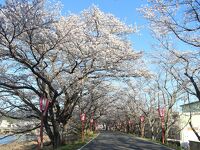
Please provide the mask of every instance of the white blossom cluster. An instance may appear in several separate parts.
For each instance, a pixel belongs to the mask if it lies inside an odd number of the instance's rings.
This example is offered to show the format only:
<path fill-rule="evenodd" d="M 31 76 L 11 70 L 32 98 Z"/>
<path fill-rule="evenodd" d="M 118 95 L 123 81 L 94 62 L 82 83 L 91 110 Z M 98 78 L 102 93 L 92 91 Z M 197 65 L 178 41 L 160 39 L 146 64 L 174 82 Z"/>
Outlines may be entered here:
<path fill-rule="evenodd" d="M 158 38 L 169 35 L 173 35 L 182 41 L 193 46 L 198 47 L 200 46 L 200 22 L 199 18 L 200 14 L 199 5 L 199 1 L 191 0 L 148 0 L 149 4 L 139 9 L 139 10 L 150 23 L 150 27 L 156 35 Z"/>
<path fill-rule="evenodd" d="M 0 78 L 2 79 L 0 83 L 2 90 L 6 86 L 10 88 L 16 88 L 29 90 L 36 94 L 45 93 L 49 93 L 48 97 L 52 97 L 51 92 L 59 93 L 69 89 L 72 95 L 75 94 L 71 91 L 78 89 L 83 86 L 83 84 L 89 80 L 110 78 L 117 77 L 132 77 L 149 76 L 148 72 L 141 58 L 142 56 L 142 52 L 135 52 L 132 47 L 131 43 L 128 39 L 129 34 L 136 32 L 136 28 L 133 28 L 125 24 L 111 14 L 103 13 L 98 7 L 93 6 L 83 11 L 79 14 L 70 14 L 62 17 L 60 11 L 61 5 L 58 4 L 47 6 L 44 0 L 22 1 L 13 0 L 11 1 L 6 1 L 5 5 L 1 7 L 0 16 L 0 51 L 1 69 Z"/>

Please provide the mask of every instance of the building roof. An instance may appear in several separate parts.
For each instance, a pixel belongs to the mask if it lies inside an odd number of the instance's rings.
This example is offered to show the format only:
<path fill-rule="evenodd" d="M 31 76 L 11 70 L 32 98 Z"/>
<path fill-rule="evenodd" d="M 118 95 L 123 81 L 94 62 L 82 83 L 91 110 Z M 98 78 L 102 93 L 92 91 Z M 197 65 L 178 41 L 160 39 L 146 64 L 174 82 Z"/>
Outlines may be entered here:
<path fill-rule="evenodd" d="M 182 112 L 200 112 L 200 102 L 198 101 L 190 103 L 182 105 L 181 104 L 182 110 Z"/>
<path fill-rule="evenodd" d="M 191 102 L 187 104 L 180 105 L 181 107 L 189 105 L 197 104 L 200 103 L 200 101 L 194 101 L 196 102 Z"/>

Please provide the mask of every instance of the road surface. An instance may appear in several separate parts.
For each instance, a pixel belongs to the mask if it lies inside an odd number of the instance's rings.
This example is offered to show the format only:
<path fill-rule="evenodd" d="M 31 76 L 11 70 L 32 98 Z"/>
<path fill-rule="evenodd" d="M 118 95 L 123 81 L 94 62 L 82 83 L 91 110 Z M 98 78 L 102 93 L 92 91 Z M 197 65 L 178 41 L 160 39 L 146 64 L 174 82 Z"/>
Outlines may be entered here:
<path fill-rule="evenodd" d="M 173 150 L 171 149 L 161 145 L 139 139 L 135 138 L 132 136 L 118 132 L 101 132 L 97 138 L 92 141 L 88 144 L 81 148 L 81 150 Z"/>

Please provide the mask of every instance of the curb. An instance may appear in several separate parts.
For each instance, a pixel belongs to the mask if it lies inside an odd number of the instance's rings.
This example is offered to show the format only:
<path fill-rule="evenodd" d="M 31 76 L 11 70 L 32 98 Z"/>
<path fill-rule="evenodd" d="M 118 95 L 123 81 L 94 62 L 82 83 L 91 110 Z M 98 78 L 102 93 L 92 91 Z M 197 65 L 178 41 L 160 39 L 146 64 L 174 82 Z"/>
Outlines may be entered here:
<path fill-rule="evenodd" d="M 96 137 L 93 138 L 80 148 L 76 150 L 81 150 L 83 148 L 95 139 L 101 134 L 99 132 Z"/>

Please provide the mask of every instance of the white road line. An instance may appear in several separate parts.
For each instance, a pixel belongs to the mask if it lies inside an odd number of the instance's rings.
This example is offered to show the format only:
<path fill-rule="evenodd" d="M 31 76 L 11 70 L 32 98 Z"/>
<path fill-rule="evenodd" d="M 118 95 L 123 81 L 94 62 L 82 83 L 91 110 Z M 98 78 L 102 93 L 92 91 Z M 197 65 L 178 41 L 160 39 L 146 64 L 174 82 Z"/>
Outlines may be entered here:
<path fill-rule="evenodd" d="M 80 148 L 76 150 L 81 150 L 83 148 L 91 142 L 101 134 L 99 132 L 97 136 L 93 138 L 88 142 Z"/>

